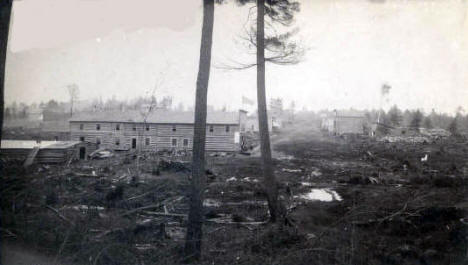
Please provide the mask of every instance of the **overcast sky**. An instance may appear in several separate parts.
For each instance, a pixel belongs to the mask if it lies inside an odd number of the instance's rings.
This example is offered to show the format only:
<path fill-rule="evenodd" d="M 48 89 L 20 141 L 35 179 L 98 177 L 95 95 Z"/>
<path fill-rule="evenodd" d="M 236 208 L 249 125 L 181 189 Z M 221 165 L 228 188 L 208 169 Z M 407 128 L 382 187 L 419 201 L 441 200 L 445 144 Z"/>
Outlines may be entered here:
<path fill-rule="evenodd" d="M 468 110 L 468 3 L 464 0 L 303 0 L 294 26 L 300 29 L 297 37 L 308 50 L 301 63 L 291 66 L 267 65 L 267 97 L 282 97 L 287 105 L 294 99 L 298 108 L 306 107 L 310 110 L 342 108 L 375 108 L 379 106 L 381 85 L 386 82 L 392 87 L 387 105 L 397 104 L 402 108 L 421 108 L 429 112 L 432 108 L 444 112 L 453 112 L 458 105 Z M 7 66 L 5 101 L 30 102 L 47 101 L 52 98 L 64 101 L 68 98 L 66 86 L 75 82 L 80 88 L 80 99 L 109 98 L 113 96 L 123 99 L 147 95 L 157 83 L 156 97 L 171 95 L 175 101 L 193 106 L 201 34 L 202 0 L 22 0 L 14 2 Z M 222 66 L 237 61 L 248 62 L 255 59 L 238 41 L 243 32 L 242 26 L 247 20 L 248 8 L 230 4 L 216 6 L 213 49 L 213 66 Z M 211 73 L 208 103 L 217 107 L 227 106 L 232 109 L 241 107 L 242 95 L 256 100 L 255 69 L 240 71 L 229 71 L 213 68 Z"/>

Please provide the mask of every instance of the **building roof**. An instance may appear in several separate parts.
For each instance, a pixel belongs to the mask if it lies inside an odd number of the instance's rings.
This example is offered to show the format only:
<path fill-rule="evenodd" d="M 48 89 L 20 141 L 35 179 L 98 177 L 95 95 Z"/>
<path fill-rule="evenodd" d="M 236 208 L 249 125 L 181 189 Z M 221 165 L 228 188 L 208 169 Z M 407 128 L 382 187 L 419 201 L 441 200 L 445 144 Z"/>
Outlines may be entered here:
<path fill-rule="evenodd" d="M 337 110 L 330 112 L 326 113 L 328 117 L 332 116 L 330 117 L 338 116 L 336 117 L 354 118 L 363 118 L 365 117 L 365 113 L 362 111 L 351 109 L 347 109 L 349 110 Z"/>
<path fill-rule="evenodd" d="M 366 118 L 363 116 L 342 116 L 340 115 L 335 118 L 340 119 L 357 119 L 362 120 Z M 332 119 L 334 118 L 336 117 L 332 117 Z"/>
<path fill-rule="evenodd" d="M 111 112 L 106 111 L 102 112 L 96 112 L 80 113 L 69 120 L 72 122 L 87 122 L 91 121 L 98 122 L 136 122 L 140 123 L 144 122 L 145 114 L 139 111 Z M 146 121 L 148 123 L 173 124 L 194 124 L 194 112 L 182 112 L 162 110 L 154 110 L 147 116 Z M 239 112 L 207 112 L 207 124 L 239 124 Z"/>
<path fill-rule="evenodd" d="M 38 147 L 41 149 L 64 149 L 72 147 L 75 145 L 81 143 L 78 141 L 40 141 L 40 142 L 32 140 L 2 140 L 1 143 L 1 149 L 33 149 L 34 147 Z"/>
<path fill-rule="evenodd" d="M 69 124 L 68 120 L 57 120 L 55 121 L 45 121 L 41 122 L 41 130 L 45 132 L 68 132 L 70 131 Z"/>

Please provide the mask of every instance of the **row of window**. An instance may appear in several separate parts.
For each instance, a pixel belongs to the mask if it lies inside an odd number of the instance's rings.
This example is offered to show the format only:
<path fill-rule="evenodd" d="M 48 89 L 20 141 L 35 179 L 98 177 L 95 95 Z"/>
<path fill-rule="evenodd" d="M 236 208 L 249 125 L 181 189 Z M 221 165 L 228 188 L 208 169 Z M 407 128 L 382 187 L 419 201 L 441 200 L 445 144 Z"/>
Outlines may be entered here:
<path fill-rule="evenodd" d="M 178 146 L 178 140 L 177 138 L 173 138 L 171 142 L 171 146 L 176 147 Z M 188 147 L 189 145 L 189 139 L 183 139 L 183 147 Z M 146 138 L 145 139 L 145 146 L 149 146 L 150 144 L 151 139 L 148 137 Z M 136 138 L 132 138 L 132 148 L 136 148 Z M 100 137 L 96 137 L 96 144 L 99 145 L 101 144 L 101 139 Z M 120 146 L 120 139 L 118 138 L 115 139 L 115 144 L 116 146 Z M 83 136 L 79 137 L 80 141 L 85 141 L 85 137 Z"/>
<path fill-rule="evenodd" d="M 211 125 L 209 127 L 209 132 L 214 132 L 214 127 L 215 126 Z M 120 130 L 120 124 L 116 124 L 115 126 L 115 130 L 118 131 Z M 228 124 L 225 128 L 225 132 L 230 132 L 230 127 Z M 175 132 L 177 131 L 177 129 L 176 125 L 173 125 L 172 127 L 172 131 Z M 96 124 L 96 130 L 100 130 L 101 129 L 101 125 L 100 124 Z M 136 125 L 133 125 L 132 130 L 134 131 L 138 130 L 137 129 Z M 148 131 L 150 130 L 150 126 L 148 125 L 146 125 L 145 130 Z M 84 128 L 84 124 L 80 124 L 80 130 L 83 130 Z"/>

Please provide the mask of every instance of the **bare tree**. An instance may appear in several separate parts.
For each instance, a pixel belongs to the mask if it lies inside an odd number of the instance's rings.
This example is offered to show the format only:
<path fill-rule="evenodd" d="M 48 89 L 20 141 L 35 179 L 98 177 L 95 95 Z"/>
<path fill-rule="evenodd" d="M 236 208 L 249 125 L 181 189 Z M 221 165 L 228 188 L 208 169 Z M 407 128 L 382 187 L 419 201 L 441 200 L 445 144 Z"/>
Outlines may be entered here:
<path fill-rule="evenodd" d="M 205 173 L 205 150 L 206 128 L 207 104 L 207 97 L 211 60 L 212 39 L 214 20 L 214 4 L 215 0 L 203 0 L 203 18 L 199 66 L 196 87 L 194 135 L 193 140 L 192 175 L 190 194 L 190 205 L 185 246 L 185 254 L 187 259 L 199 260 L 201 256 L 202 231 L 203 213 L 203 191 L 205 187 L 206 178 Z"/>
<path fill-rule="evenodd" d="M 157 109 L 157 100 L 155 96 L 157 89 L 162 86 L 163 82 L 163 78 L 157 80 L 155 85 L 151 91 L 147 91 L 147 95 L 145 95 L 145 98 L 149 98 L 150 100 L 149 104 L 144 104 L 144 108 L 140 109 L 140 114 L 142 118 L 143 122 L 143 128 L 137 128 L 137 157 L 136 162 L 137 170 L 136 168 L 137 173 L 137 177 L 139 180 L 140 172 L 140 165 L 141 149 L 143 149 L 143 145 L 146 144 L 146 139 L 144 139 L 145 131 L 150 129 L 148 123 L 148 119 L 152 112 Z M 161 72 L 161 78 L 163 75 Z"/>
<path fill-rule="evenodd" d="M 259 123 L 260 139 L 262 163 L 265 189 L 267 190 L 267 197 L 271 220 L 273 222 L 277 221 L 278 213 L 278 191 L 277 182 L 274 174 L 272 160 L 268 124 L 266 101 L 265 82 L 265 47 L 264 24 L 265 0 L 257 0 L 257 37 L 256 41 L 257 51 L 257 93 L 258 109 Z"/>
<path fill-rule="evenodd" d="M 264 188 L 266 192 L 270 215 L 270 220 L 275 223 L 283 213 L 280 212 L 281 207 L 278 201 L 278 187 L 273 168 L 271 153 L 266 98 L 265 67 L 265 63 L 268 62 L 280 65 L 286 65 L 297 64 L 302 58 L 306 50 L 291 39 L 298 29 L 283 33 L 279 33 L 275 26 L 286 27 L 291 26 L 293 19 L 295 13 L 299 11 L 299 3 L 293 0 L 237 0 L 237 3 L 244 4 L 256 2 L 256 6 L 252 6 L 249 10 L 249 14 L 248 19 L 250 20 L 250 13 L 253 8 L 257 9 L 256 24 L 248 29 L 244 26 L 245 32 L 247 37 L 242 38 L 248 43 L 248 48 L 256 47 L 256 63 L 245 63 L 235 62 L 236 66 L 222 66 L 218 68 L 241 70 L 257 66 L 257 96 L 261 153 L 264 184 Z"/>
<path fill-rule="evenodd" d="M 4 98 L 4 94 L 5 72 L 6 56 L 7 52 L 8 40 L 9 29 L 12 6 L 12 0 L 2 0 L 0 3 L 0 112 L 1 110 L 0 117 L 0 129 L 3 125 Z M 0 141 L 2 137 L 1 129 L 0 132 Z"/>
<path fill-rule="evenodd" d="M 67 86 L 68 91 L 70 99 L 70 115 L 72 118 L 73 114 L 73 110 L 75 102 L 78 100 L 79 94 L 79 89 L 78 85 L 74 84 L 71 84 Z"/>
<path fill-rule="evenodd" d="M 264 49 L 264 61 L 270 63 L 281 65 L 290 65 L 299 63 L 302 59 L 305 53 L 306 49 L 301 45 L 300 41 L 293 39 L 298 31 L 298 27 L 288 31 L 287 28 L 292 25 L 294 13 L 299 11 L 299 3 L 293 0 L 263 0 L 264 11 L 263 30 L 264 39 L 263 43 Z M 257 38 L 258 20 L 252 21 L 252 10 L 260 6 L 258 0 L 235 0 L 242 5 L 257 2 L 257 5 L 250 8 L 247 20 L 243 25 L 244 35 L 240 37 L 241 41 L 248 50 L 257 49 Z M 231 70 L 241 70 L 256 67 L 258 62 L 242 62 L 230 59 L 230 63 L 216 66 L 217 68 Z M 247 27 L 250 22 L 253 22 L 251 26 Z"/>

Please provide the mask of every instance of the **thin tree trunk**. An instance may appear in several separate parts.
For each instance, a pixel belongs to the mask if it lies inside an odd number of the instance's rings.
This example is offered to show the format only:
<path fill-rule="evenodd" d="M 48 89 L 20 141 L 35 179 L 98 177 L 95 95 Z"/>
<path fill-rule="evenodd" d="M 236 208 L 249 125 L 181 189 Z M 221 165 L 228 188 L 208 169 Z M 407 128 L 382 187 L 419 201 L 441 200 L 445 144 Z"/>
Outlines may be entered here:
<path fill-rule="evenodd" d="M 5 78 L 5 70 L 7 49 L 9 29 L 10 19 L 12 7 L 12 0 L 1 0 L 0 3 L 0 141 L 2 138 L 3 118 L 4 108 L 4 100 Z"/>
<path fill-rule="evenodd" d="M 202 33 L 198 74 L 196 86 L 195 117 L 193 145 L 192 172 L 192 182 L 190 194 L 190 207 L 189 211 L 187 232 L 185 246 L 185 251 L 186 259 L 191 260 L 199 260 L 201 256 L 202 230 L 203 216 L 203 193 L 205 186 L 206 179 L 205 172 L 205 150 L 206 128 L 207 102 L 207 95 L 209 78 L 211 61 L 211 55 L 212 39 L 214 19 L 214 0 L 203 0 L 203 16 Z"/>
<path fill-rule="evenodd" d="M 0 0 L 0 143 L 2 138 L 3 121 L 4 107 L 4 100 L 5 78 L 5 70 L 7 49 L 9 29 L 11 12 L 12 8 L 12 0 Z M 3 175 L 3 165 L 0 165 L 0 174 Z M 0 247 L 2 244 L 2 235 L 0 232 Z M 0 260 L 3 260 L 2 256 L 2 252 L 0 249 Z M 3 225 L 0 219 L 0 227 Z M 0 216 L 2 215 L 0 209 Z"/>
<path fill-rule="evenodd" d="M 278 218 L 278 192 L 277 183 L 274 175 L 272 162 L 268 122 L 266 102 L 265 81 L 265 45 L 264 26 L 265 4 L 265 0 L 257 0 L 257 60 L 257 90 L 258 112 L 260 137 L 261 153 L 264 182 L 264 186 L 267 194 L 267 198 L 271 221 L 276 222 Z"/>

